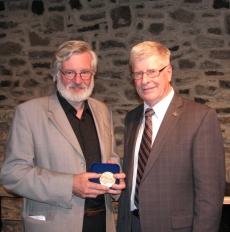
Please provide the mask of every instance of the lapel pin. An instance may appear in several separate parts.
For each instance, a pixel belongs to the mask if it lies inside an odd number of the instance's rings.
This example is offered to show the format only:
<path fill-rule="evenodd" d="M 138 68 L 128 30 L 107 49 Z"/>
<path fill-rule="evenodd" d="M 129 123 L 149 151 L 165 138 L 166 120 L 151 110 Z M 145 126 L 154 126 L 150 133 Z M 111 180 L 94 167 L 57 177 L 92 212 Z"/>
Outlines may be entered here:
<path fill-rule="evenodd" d="M 176 116 L 174 117 L 178 116 L 178 112 L 174 111 L 176 112 L 173 112 L 173 116 Z"/>

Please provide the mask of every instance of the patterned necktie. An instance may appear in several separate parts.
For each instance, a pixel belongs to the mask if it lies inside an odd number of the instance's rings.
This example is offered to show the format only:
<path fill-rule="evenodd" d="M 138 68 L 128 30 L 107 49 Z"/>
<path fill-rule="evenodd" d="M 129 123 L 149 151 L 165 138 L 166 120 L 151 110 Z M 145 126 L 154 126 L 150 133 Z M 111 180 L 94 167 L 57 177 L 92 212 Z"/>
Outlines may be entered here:
<path fill-rule="evenodd" d="M 138 157 L 138 165 L 136 183 L 135 202 L 135 204 L 137 207 L 139 202 L 138 197 L 139 185 L 141 181 L 148 158 L 151 149 L 152 143 L 152 116 L 154 113 L 153 109 L 152 108 L 148 108 L 145 112 L 145 126 L 140 146 Z"/>

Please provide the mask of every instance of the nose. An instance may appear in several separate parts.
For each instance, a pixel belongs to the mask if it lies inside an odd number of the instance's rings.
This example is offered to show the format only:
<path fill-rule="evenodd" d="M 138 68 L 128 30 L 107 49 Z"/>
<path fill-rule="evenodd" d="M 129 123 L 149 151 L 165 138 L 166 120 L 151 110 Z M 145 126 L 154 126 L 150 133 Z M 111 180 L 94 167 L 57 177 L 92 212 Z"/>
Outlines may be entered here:
<path fill-rule="evenodd" d="M 82 83 L 82 79 L 80 75 L 80 73 L 76 73 L 75 76 L 72 81 L 74 81 L 76 83 Z"/>
<path fill-rule="evenodd" d="M 149 82 L 151 78 L 150 79 L 146 72 L 143 72 L 142 80 L 142 84 L 143 83 Z"/>

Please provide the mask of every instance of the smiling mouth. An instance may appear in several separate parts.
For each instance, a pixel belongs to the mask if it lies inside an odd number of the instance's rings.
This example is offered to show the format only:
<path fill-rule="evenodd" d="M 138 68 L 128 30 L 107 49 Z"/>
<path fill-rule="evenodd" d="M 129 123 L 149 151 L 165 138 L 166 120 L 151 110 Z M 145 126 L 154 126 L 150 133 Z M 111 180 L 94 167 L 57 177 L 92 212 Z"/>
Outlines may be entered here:
<path fill-rule="evenodd" d="M 154 89 L 156 87 L 147 87 L 149 88 L 144 88 L 143 91 L 150 91 Z"/>

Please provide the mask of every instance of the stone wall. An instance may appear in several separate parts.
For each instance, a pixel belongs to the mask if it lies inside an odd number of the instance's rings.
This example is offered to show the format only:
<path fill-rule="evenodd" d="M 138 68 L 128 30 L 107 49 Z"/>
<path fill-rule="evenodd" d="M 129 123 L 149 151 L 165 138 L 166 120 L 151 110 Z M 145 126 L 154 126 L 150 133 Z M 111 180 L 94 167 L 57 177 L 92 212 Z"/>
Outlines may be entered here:
<path fill-rule="evenodd" d="M 221 125 L 226 154 L 226 179 L 230 182 L 230 74 L 229 64 L 230 58 L 230 4 L 228 0 L 111 0 L 24 0 L 0 1 L 0 166 L 3 159 L 4 146 L 6 141 L 15 106 L 27 100 L 49 94 L 55 89 L 50 73 L 50 67 L 53 54 L 59 44 L 67 40 L 84 40 L 90 43 L 99 57 L 99 65 L 95 83 L 94 97 L 108 104 L 113 109 L 116 138 L 120 156 L 123 157 L 123 135 L 125 114 L 141 102 L 137 95 L 133 84 L 129 77 L 129 51 L 137 43 L 147 40 L 153 40 L 161 42 L 167 46 L 172 52 L 172 63 L 174 72 L 172 85 L 177 92 L 186 97 L 216 109 Z M 14 204 L 2 203 L 7 207 L 3 207 L 3 214 L 11 214 Z M 13 223 L 6 231 L 17 231 L 11 227 L 19 224 Z"/>

